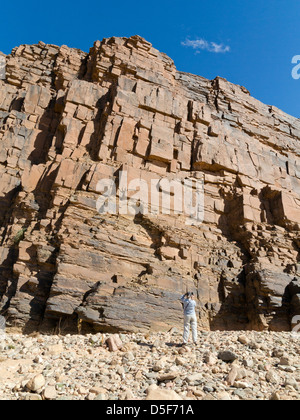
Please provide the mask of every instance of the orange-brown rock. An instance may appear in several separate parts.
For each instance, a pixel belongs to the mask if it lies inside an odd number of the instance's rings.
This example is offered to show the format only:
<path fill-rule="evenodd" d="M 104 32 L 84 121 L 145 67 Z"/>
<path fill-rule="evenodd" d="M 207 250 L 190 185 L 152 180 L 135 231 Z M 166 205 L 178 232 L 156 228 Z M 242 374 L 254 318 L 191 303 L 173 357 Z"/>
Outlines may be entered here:
<path fill-rule="evenodd" d="M 244 87 L 234 85 L 219 77 L 212 81 L 176 70 L 173 61 L 139 36 L 128 38 L 111 38 L 96 42 L 88 54 L 75 49 L 44 44 L 19 46 L 6 57 L 6 79 L 0 81 L 0 222 L 1 229 L 0 270 L 0 288 L 1 310 L 9 324 L 29 330 L 58 328 L 73 331 L 80 325 L 95 331 L 121 331 L 164 330 L 182 323 L 181 307 L 178 299 L 187 289 L 196 293 L 201 327 L 215 329 L 257 329 L 290 330 L 294 316 L 299 314 L 300 282 L 299 278 L 300 168 L 300 121 L 274 107 L 265 105 L 253 98 Z M 204 222 L 199 226 L 187 225 L 184 215 L 173 213 L 180 203 L 172 200 L 170 214 L 99 214 L 96 204 L 101 194 L 96 185 L 105 178 L 121 183 L 120 175 L 125 169 L 129 180 L 178 179 L 204 179 Z"/>

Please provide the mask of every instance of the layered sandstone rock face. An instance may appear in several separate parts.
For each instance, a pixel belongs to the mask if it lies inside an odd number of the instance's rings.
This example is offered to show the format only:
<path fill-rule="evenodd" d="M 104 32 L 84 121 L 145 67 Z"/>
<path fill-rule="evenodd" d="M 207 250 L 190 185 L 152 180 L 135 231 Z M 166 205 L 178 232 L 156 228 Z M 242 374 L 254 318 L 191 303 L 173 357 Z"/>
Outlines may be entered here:
<path fill-rule="evenodd" d="M 201 328 L 215 329 L 253 329 L 290 330 L 300 310 L 299 250 L 300 194 L 300 121 L 254 99 L 245 88 L 234 85 L 221 78 L 210 81 L 200 77 L 176 71 L 173 61 L 139 36 L 128 38 L 114 38 L 97 41 L 88 54 L 74 49 L 43 44 L 18 46 L 6 59 L 6 77 L 0 83 L 0 206 L 1 250 L 0 287 L 1 309 L 9 325 L 31 329 L 52 330 L 131 331 L 164 330 L 182 323 L 181 307 L 178 299 L 186 290 L 194 291 L 197 297 Z M 186 223 L 186 215 L 173 212 L 179 203 L 172 199 L 171 211 L 137 214 L 111 214 L 99 212 L 99 180 L 111 180 L 120 186 L 120 175 L 125 172 L 129 180 L 183 180 L 187 178 L 204 181 L 204 221 L 200 224 Z M 118 198 L 123 192 L 116 188 Z"/>

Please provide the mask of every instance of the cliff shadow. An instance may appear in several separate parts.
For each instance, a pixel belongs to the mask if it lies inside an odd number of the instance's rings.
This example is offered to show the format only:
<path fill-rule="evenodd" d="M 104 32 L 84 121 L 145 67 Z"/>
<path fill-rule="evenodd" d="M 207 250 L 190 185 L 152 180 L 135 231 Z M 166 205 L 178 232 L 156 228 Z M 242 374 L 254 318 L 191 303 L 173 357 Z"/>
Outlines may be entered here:
<path fill-rule="evenodd" d="M 152 242 L 151 247 L 151 248 L 156 250 L 154 255 L 158 258 L 160 257 L 159 250 L 159 249 L 162 245 L 162 230 L 160 230 L 158 226 L 157 226 L 149 219 L 143 214 L 141 213 L 137 213 L 134 217 L 134 221 L 133 219 L 134 224 L 141 226 L 147 233 Z"/>
<path fill-rule="evenodd" d="M 33 290 L 29 289 L 29 293 L 32 297 L 29 304 L 30 305 L 30 309 L 28 321 L 24 324 L 23 332 L 27 334 L 41 329 L 49 332 L 49 324 L 54 328 L 59 320 L 55 319 L 51 322 L 47 317 L 46 312 L 47 306 L 47 302 L 50 296 L 53 283 L 57 270 L 57 259 L 60 251 L 61 241 L 59 233 L 64 219 L 65 214 L 69 206 L 69 200 L 63 205 L 61 206 L 58 212 L 60 214 L 51 230 L 56 233 L 49 237 L 48 244 L 53 250 L 49 253 L 49 257 L 45 261 L 41 262 L 36 260 L 35 263 L 38 269 L 38 272 Z"/>
<path fill-rule="evenodd" d="M 94 125 L 94 130 L 91 135 L 90 140 L 86 147 L 86 149 L 89 154 L 90 158 L 94 161 L 100 161 L 99 154 L 101 145 L 103 137 L 105 132 L 105 128 L 108 120 L 108 116 L 109 116 L 111 112 L 111 108 L 113 100 L 113 92 L 114 88 L 112 86 L 107 93 L 100 98 L 95 106 L 97 110 L 95 117 L 93 121 Z"/>
<path fill-rule="evenodd" d="M 215 305 L 211 308 L 206 309 L 210 309 L 209 324 L 211 330 L 246 330 L 249 322 L 247 314 L 247 307 L 245 289 L 245 280 L 246 282 L 245 270 L 243 269 L 237 276 L 231 278 L 224 272 L 221 274 L 218 286 L 218 290 L 219 304 Z"/>
<path fill-rule="evenodd" d="M 61 114 L 55 111 L 56 99 L 52 99 L 49 104 L 40 118 L 38 125 L 38 130 L 41 130 L 37 135 L 34 142 L 34 149 L 28 157 L 28 160 L 34 165 L 45 164 L 48 160 L 48 155 L 57 129 L 59 125 L 60 121 Z"/>
<path fill-rule="evenodd" d="M 14 245 L 9 248 L 7 255 L 5 259 L 2 263 L 0 269 L 0 301 L 4 305 L 0 309 L 0 314 L 5 315 L 10 305 L 11 300 L 15 295 L 17 288 L 18 280 L 18 276 L 15 275 L 13 271 L 13 266 L 17 260 L 19 255 L 19 251 L 17 246 Z"/>

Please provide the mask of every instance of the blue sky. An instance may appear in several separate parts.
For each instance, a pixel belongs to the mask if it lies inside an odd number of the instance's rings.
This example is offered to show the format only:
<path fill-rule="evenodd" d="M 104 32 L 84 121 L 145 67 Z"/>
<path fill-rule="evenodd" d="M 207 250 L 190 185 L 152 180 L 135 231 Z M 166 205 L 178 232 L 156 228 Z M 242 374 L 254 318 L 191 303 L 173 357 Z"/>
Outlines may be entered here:
<path fill-rule="evenodd" d="M 15 0 L 1 5 L 0 35 L 0 50 L 7 54 L 17 45 L 36 43 L 41 40 L 47 43 L 66 45 L 88 51 L 95 40 L 113 36 L 129 36 L 137 34 L 147 39 L 156 48 L 166 53 L 173 59 L 178 70 L 194 73 L 212 79 L 219 75 L 234 83 L 245 86 L 253 96 L 267 104 L 274 105 L 288 113 L 300 118 L 300 80 L 292 79 L 292 58 L 296 55 L 300 55 L 300 0 L 294 0 L 199 0 L 195 1 L 159 0 L 127 2 L 118 0 L 111 1 L 91 0 L 85 3 L 75 0 L 43 2 L 30 0 L 25 1 Z"/>

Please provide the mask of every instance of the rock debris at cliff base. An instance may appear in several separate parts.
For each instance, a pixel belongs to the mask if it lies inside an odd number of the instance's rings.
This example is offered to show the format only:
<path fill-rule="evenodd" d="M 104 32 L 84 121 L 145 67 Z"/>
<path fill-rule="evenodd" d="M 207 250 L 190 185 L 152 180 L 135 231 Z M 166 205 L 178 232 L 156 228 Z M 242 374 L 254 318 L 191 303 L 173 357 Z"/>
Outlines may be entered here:
<path fill-rule="evenodd" d="M 178 346 L 182 338 L 180 332 L 173 328 L 172 332 L 152 334 L 120 334 L 118 340 L 123 346 L 118 350 L 110 353 L 106 342 L 112 335 L 95 334 L 67 336 L 33 335 L 25 337 L 18 334 L 8 335 L 5 342 L 0 342 L 1 353 L 0 360 L 0 398 L 11 400 L 168 400 L 299 400 L 300 392 L 299 333 L 277 332 L 203 332 L 199 334 L 199 342 L 197 346 L 189 345 L 185 347 Z"/>
<path fill-rule="evenodd" d="M 244 87 L 234 85 L 219 77 L 212 81 L 176 70 L 173 61 L 139 36 L 127 38 L 111 38 L 96 42 L 89 52 L 43 44 L 18 46 L 6 58 L 6 78 L 0 82 L 0 226 L 1 238 L 0 261 L 0 308 L 9 326 L 20 327 L 27 333 L 33 330 L 50 331 L 62 325 L 70 331 L 107 332 L 125 331 L 138 332 L 166 330 L 181 323 L 181 309 L 177 298 L 188 289 L 197 295 L 200 327 L 207 329 L 245 329 L 289 331 L 296 326 L 300 310 L 299 254 L 300 188 L 299 149 L 300 121 L 271 106 L 265 105 L 253 98 Z M 119 181 L 119 173 L 125 169 L 130 179 L 150 180 L 153 176 L 168 179 L 191 177 L 204 180 L 205 203 L 204 221 L 201 226 L 187 226 L 183 216 L 167 215 L 135 217 L 99 214 L 96 209 L 98 181 L 104 179 Z"/>

